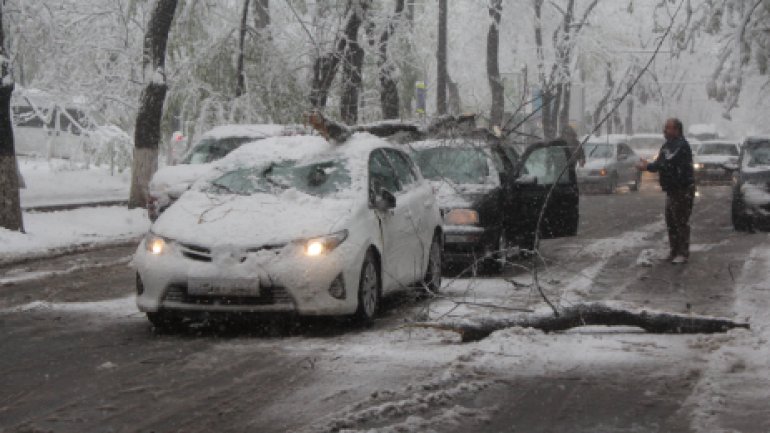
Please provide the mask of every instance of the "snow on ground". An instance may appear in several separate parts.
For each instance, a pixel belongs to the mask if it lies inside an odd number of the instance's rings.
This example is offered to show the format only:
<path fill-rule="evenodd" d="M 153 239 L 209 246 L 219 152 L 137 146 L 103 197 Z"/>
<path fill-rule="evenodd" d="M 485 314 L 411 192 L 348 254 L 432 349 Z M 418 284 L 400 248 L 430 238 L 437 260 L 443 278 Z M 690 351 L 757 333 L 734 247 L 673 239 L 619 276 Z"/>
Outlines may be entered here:
<path fill-rule="evenodd" d="M 144 209 L 130 209 L 120 206 L 108 207 L 82 208 L 72 210 L 42 213 L 31 213 L 25 212 L 23 216 L 26 233 L 15 232 L 0 228 L 0 263 L 18 258 L 77 248 L 82 246 L 131 240 L 140 236 L 148 231 L 150 224 Z"/>
<path fill-rule="evenodd" d="M 43 158 L 18 157 L 19 166 L 26 187 L 21 190 L 21 202 L 23 207 L 74 204 L 104 201 L 127 200 L 130 184 L 130 171 L 110 173 L 110 166 L 105 166 L 84 168 L 82 164 L 59 159 L 48 160 Z"/>

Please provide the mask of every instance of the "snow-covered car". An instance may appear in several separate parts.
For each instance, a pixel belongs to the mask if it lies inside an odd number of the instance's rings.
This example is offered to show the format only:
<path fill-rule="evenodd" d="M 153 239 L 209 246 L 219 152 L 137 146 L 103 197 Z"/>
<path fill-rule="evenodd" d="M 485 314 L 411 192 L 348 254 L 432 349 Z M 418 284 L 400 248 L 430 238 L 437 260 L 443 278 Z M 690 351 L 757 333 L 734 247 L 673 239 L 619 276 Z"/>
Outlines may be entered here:
<path fill-rule="evenodd" d="M 732 220 L 735 230 L 742 231 L 750 230 L 759 226 L 768 226 L 770 222 L 770 136 L 766 137 L 751 137 L 746 139 L 741 147 L 740 155 L 738 161 L 738 169 L 734 175 L 734 183 L 732 199 Z"/>
<path fill-rule="evenodd" d="M 632 150 L 641 158 L 650 161 L 655 160 L 659 152 L 665 141 L 663 137 L 662 133 L 640 133 L 632 135 L 627 138 L 627 143 Z"/>
<path fill-rule="evenodd" d="M 712 124 L 693 124 L 688 128 L 687 135 L 688 139 L 692 140 L 696 140 L 700 142 L 719 139 L 720 138 L 720 134 L 716 125 Z"/>
<path fill-rule="evenodd" d="M 30 155 L 51 158 L 59 158 L 98 163 L 108 163 L 125 167 L 129 165 L 133 146 L 132 141 L 127 133 L 115 125 L 109 123 L 97 112 L 84 105 L 69 101 L 64 102 L 43 91 L 32 89 L 20 89 L 14 92 L 11 105 L 14 130 L 15 151 L 19 155 Z"/>
<path fill-rule="evenodd" d="M 367 322 L 376 315 L 382 295 L 401 288 L 424 284 L 433 291 L 440 287 L 442 234 L 440 213 L 430 183 L 424 180 L 408 154 L 369 134 L 356 134 L 338 147 L 317 136 L 275 137 L 243 146 L 220 161 L 160 216 L 136 251 L 134 262 L 137 268 L 137 305 L 156 326 L 171 325 L 196 312 L 295 313 L 301 315 L 354 315 Z"/>
<path fill-rule="evenodd" d="M 696 152 L 693 156 L 693 164 L 695 179 L 697 183 L 705 181 L 732 181 L 733 173 L 737 168 L 737 164 L 740 151 L 740 146 L 737 142 L 722 140 L 711 140 L 702 142 L 697 148 Z"/>
<path fill-rule="evenodd" d="M 257 124 L 245 125 L 224 125 L 216 127 L 203 134 L 200 138 L 183 156 L 179 165 L 166 166 L 158 170 L 153 176 L 149 184 L 149 191 L 147 207 L 149 218 L 153 221 L 199 178 L 209 171 L 212 162 L 219 160 L 243 144 L 276 136 L 302 135 L 307 132 L 293 125 Z"/>
<path fill-rule="evenodd" d="M 444 259 L 446 263 L 479 265 L 486 271 L 499 272 L 507 259 L 518 249 L 531 249 L 540 209 L 550 188 L 558 175 L 568 164 L 569 150 L 564 146 L 540 144 L 530 147 L 519 159 L 514 150 L 486 140 L 462 139 L 443 139 L 411 143 L 409 147 L 424 176 L 431 181 L 436 191 L 443 217 L 445 238 Z M 547 207 L 541 233 L 546 238 L 576 235 L 578 219 L 578 197 L 574 171 L 567 167 L 564 177 L 559 180 Z"/>
<path fill-rule="evenodd" d="M 608 193 L 613 193 L 618 185 L 628 185 L 631 191 L 638 191 L 641 183 L 641 173 L 635 167 L 640 158 L 627 143 L 627 137 L 623 135 L 614 135 L 592 138 L 583 146 L 586 159 L 584 166 L 576 168 L 578 181 L 581 188 L 599 188 Z"/>

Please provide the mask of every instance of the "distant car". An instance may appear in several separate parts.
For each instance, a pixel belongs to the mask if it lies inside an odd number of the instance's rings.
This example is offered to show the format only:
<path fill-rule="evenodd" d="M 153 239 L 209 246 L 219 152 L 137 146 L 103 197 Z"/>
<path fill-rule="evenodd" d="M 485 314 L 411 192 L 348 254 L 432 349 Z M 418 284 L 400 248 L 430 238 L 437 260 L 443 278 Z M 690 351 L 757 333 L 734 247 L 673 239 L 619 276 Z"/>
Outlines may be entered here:
<path fill-rule="evenodd" d="M 578 183 L 582 189 L 599 188 L 607 193 L 613 193 L 619 185 L 628 185 L 631 191 L 638 191 L 641 184 L 641 172 L 635 168 L 640 158 L 627 144 L 627 137 L 622 135 L 607 136 L 591 138 L 584 146 L 584 153 L 586 157 L 585 166 L 576 168 Z"/>
<path fill-rule="evenodd" d="M 133 146 L 132 141 L 128 134 L 118 127 L 109 123 L 97 112 L 82 104 L 70 103 L 63 103 L 47 93 L 39 90 L 29 89 L 20 89 L 14 92 L 11 105 L 16 154 L 55 158 L 72 159 L 100 163 L 111 163 L 125 166 L 129 165 Z"/>
<path fill-rule="evenodd" d="M 179 165 L 167 166 L 160 169 L 153 176 L 149 184 L 149 194 L 147 206 L 149 218 L 153 221 L 199 178 L 208 171 L 212 162 L 219 160 L 243 144 L 276 136 L 301 135 L 309 132 L 301 128 L 293 125 L 255 124 L 251 125 L 225 125 L 216 127 L 203 134 L 182 157 Z"/>
<path fill-rule="evenodd" d="M 365 322 L 373 319 L 379 308 L 382 295 L 401 288 L 419 285 L 438 291 L 441 281 L 441 244 L 443 238 L 440 213 L 432 189 L 406 153 L 369 134 L 357 134 L 337 147 L 318 136 L 276 137 L 243 146 L 215 164 L 209 172 L 157 219 L 135 253 L 138 308 L 158 327 L 172 326 L 197 313 L 295 313 L 301 315 L 354 315 Z"/>
<path fill-rule="evenodd" d="M 700 142 L 707 141 L 716 140 L 720 138 L 720 134 L 715 124 L 693 124 L 688 128 L 687 135 L 688 139 L 692 140 L 692 139 L 696 140 Z"/>
<path fill-rule="evenodd" d="M 538 216 L 550 188 L 556 182 L 555 188 L 545 212 L 541 234 L 543 238 L 549 238 L 576 235 L 578 220 L 578 196 L 574 171 L 568 166 L 569 150 L 557 143 L 533 145 L 519 157 L 514 147 L 504 147 L 492 139 L 456 138 L 452 139 L 432 139 L 409 144 L 413 155 L 423 174 L 434 186 L 443 217 L 445 238 L 444 259 L 447 264 L 477 265 L 484 272 L 499 272 L 507 259 L 518 250 L 532 248 Z M 565 175 L 555 182 L 562 169 Z"/>
<path fill-rule="evenodd" d="M 642 159 L 650 161 L 654 160 L 663 145 L 665 141 L 661 133 L 642 133 L 629 136 L 627 143 L 632 150 Z"/>
<path fill-rule="evenodd" d="M 746 139 L 742 145 L 736 171 L 734 175 L 734 184 L 732 200 L 732 220 L 735 230 L 740 231 L 751 230 L 756 227 L 768 226 L 770 222 L 770 137 L 752 137 Z"/>
<path fill-rule="evenodd" d="M 740 151 L 740 147 L 738 143 L 724 140 L 703 141 L 698 147 L 693 158 L 693 164 L 695 179 L 697 183 L 705 181 L 731 181 L 733 177 L 733 173 L 736 169 Z"/>

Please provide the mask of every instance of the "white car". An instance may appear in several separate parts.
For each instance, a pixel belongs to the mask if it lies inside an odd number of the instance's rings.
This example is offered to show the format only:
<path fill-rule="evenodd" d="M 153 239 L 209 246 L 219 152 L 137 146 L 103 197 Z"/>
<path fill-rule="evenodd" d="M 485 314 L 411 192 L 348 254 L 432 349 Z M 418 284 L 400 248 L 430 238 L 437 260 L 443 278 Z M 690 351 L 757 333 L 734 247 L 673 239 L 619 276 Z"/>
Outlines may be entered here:
<path fill-rule="evenodd" d="M 629 137 L 627 143 L 636 154 L 641 158 L 650 161 L 655 160 L 665 141 L 662 133 L 641 133 L 632 135 Z"/>
<path fill-rule="evenodd" d="M 224 125 L 216 127 L 203 134 L 199 140 L 190 148 L 182 158 L 179 165 L 167 166 L 160 169 L 154 174 L 149 184 L 149 193 L 147 206 L 149 218 L 153 221 L 198 179 L 210 170 L 211 163 L 222 158 L 243 144 L 263 139 L 268 137 L 298 135 L 310 133 L 296 125 L 255 124 L 245 125 Z"/>
<path fill-rule="evenodd" d="M 584 166 L 576 168 L 578 183 L 581 188 L 598 187 L 609 193 L 613 193 L 618 185 L 628 185 L 631 191 L 638 191 L 641 184 L 641 172 L 636 169 L 636 165 L 640 158 L 627 144 L 627 136 L 617 135 L 592 138 L 584 146 L 584 153 L 587 161 Z"/>
<path fill-rule="evenodd" d="M 695 180 L 699 183 L 705 181 L 719 181 L 728 182 L 732 181 L 733 174 L 738 167 L 737 164 L 740 153 L 740 145 L 736 141 L 718 140 L 710 140 L 701 143 L 693 157 L 693 164 Z"/>
<path fill-rule="evenodd" d="M 432 290 L 440 288 L 442 235 L 441 218 L 431 185 L 424 179 L 408 155 L 382 140 L 367 134 L 357 134 L 338 147 L 314 136 L 276 137 L 243 146 L 215 164 L 211 171 L 159 217 L 136 251 L 134 262 L 137 269 L 137 306 L 157 326 L 174 325 L 195 312 L 292 312 L 301 315 L 354 315 L 365 321 L 373 320 L 383 294 L 423 283 Z"/>

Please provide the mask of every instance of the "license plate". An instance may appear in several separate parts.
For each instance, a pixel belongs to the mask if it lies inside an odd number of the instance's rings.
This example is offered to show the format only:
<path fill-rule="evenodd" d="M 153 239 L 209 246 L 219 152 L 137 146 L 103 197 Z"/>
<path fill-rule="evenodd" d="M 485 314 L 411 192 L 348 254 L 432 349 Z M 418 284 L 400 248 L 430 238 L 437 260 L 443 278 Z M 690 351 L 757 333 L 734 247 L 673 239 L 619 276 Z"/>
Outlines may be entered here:
<path fill-rule="evenodd" d="M 224 279 L 218 280 L 203 278 L 190 278 L 188 281 L 188 294 L 195 296 L 229 296 L 260 297 L 260 292 L 259 281 L 254 279 Z"/>

